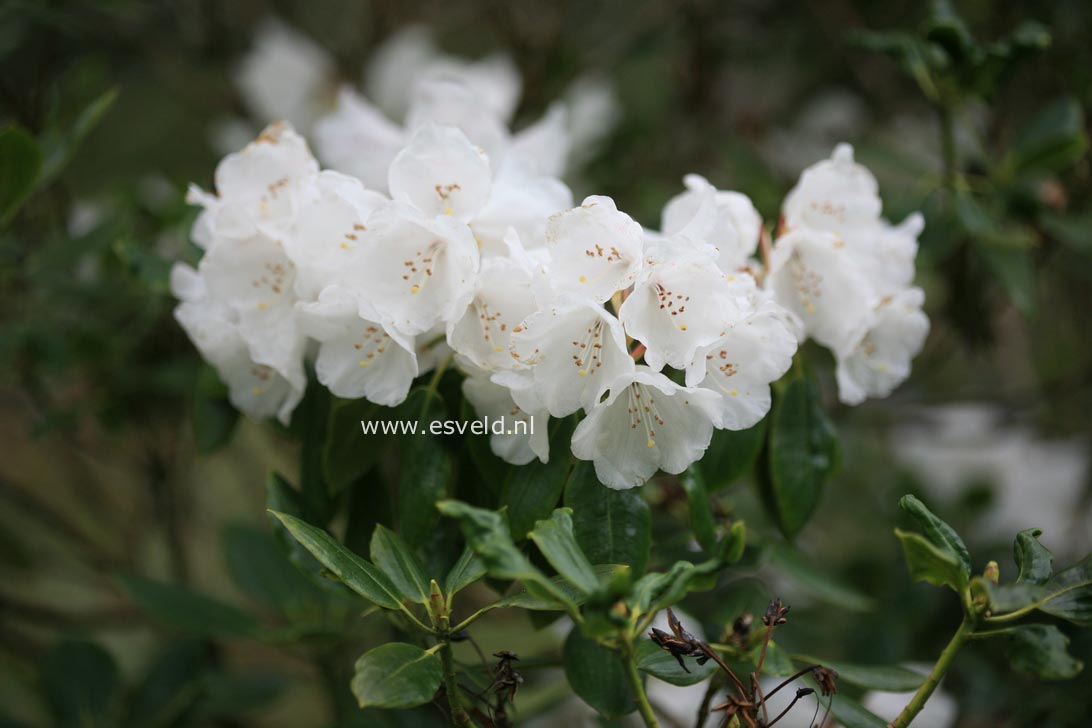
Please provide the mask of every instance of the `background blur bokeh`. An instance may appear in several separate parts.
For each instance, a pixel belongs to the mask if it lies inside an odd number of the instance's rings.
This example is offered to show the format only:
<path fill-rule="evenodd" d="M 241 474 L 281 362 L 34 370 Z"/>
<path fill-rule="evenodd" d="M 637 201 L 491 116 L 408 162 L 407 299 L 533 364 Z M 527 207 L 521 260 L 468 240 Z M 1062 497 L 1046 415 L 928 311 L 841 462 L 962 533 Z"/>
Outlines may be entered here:
<path fill-rule="evenodd" d="M 931 100 L 905 39 L 918 37 L 928 9 L 920 2 L 849 0 L 822 2 L 395 2 L 7 1 L 0 4 L 0 123 L 26 131 L 43 151 L 43 173 L 35 190 L 0 233 L 0 725 L 342 725 L 355 720 L 342 672 L 385 627 L 285 576 L 278 591 L 251 575 L 285 568 L 264 513 L 268 471 L 293 472 L 296 454 L 286 433 L 233 416 L 215 379 L 172 318 L 167 276 L 172 261 L 197 257 L 187 235 L 195 213 L 183 200 L 187 183 L 209 186 L 217 159 L 259 131 L 279 104 L 306 131 L 310 110 L 333 104 L 339 83 L 361 84 L 374 49 L 409 24 L 424 24 L 443 51 L 472 58 L 496 51 L 510 52 L 525 80 L 517 121 L 534 119 L 582 78 L 609 90 L 593 114 L 617 120 L 568 179 L 577 196 L 604 193 L 648 227 L 689 171 L 750 195 L 768 222 L 800 171 L 846 140 L 878 177 L 890 220 L 921 208 L 928 219 L 917 266 L 934 329 L 910 379 L 891 398 L 851 409 L 828 402 L 842 439 L 842 466 L 797 544 L 751 554 L 733 582 L 683 605 L 713 635 L 744 608 L 758 610 L 775 592 L 792 604 L 795 621 L 781 638 L 792 649 L 859 662 L 930 662 L 959 620 L 948 593 L 909 581 L 892 531 L 900 494 L 916 492 L 964 534 L 975 554 L 1011 570 L 1012 534 L 1036 526 L 1062 566 L 1092 549 L 1092 192 L 1084 113 L 1092 103 L 1092 5 L 1080 0 L 955 4 L 983 48 L 1010 39 L 1012 62 L 972 82 L 958 67 Z M 941 689 L 949 726 L 1087 726 L 1092 720 L 1083 676 L 1048 684 L 1011 672 L 994 645 L 967 648 Z M 120 584 L 123 576 L 173 582 L 307 635 L 305 640 L 250 640 L 201 628 L 217 621 L 195 606 L 193 629 L 165 628 L 132 606 Z M 518 713 L 556 726 L 562 684 L 553 672 L 561 632 L 530 630 L 524 614 L 500 612 L 477 628 L 482 650 L 508 649 L 542 658 L 527 665 Z M 670 562 L 687 547 L 670 536 L 687 515 L 677 487 L 653 483 L 642 491 L 656 506 L 654 562 Z M 718 492 L 717 507 L 777 541 L 746 479 Z M 254 49 L 264 42 L 267 63 L 284 62 L 281 87 L 253 77 Z M 652 696 L 687 722 L 696 706 L 671 687 Z M 1092 633 L 1073 631 L 1072 653 L 1092 663 Z M 316 75 L 317 98 L 297 100 L 292 81 Z M 561 705 L 576 723 L 591 719 L 574 698 Z M 428 725 L 440 716 L 426 709 L 401 725 Z M 964 187 L 949 185 L 954 163 Z M 397 719 L 371 715 L 362 726 Z M 366 509 L 368 493 L 349 495 Z"/>

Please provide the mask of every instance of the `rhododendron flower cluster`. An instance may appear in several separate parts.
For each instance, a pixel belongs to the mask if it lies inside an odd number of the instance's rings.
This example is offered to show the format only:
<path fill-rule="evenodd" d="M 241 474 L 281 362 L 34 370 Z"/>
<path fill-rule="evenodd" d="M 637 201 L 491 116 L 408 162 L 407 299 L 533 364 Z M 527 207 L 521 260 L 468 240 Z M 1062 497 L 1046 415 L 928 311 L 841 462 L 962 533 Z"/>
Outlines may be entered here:
<path fill-rule="evenodd" d="M 189 200 L 203 207 L 192 236 L 205 253 L 196 270 L 179 264 L 172 275 L 179 321 L 228 386 L 234 406 L 255 417 L 277 416 L 286 423 L 304 391 L 308 367 L 335 396 L 393 406 L 405 400 L 415 379 L 449 356 L 464 376 L 463 394 L 481 416 L 533 422 L 534 427 L 491 436 L 493 452 L 514 465 L 549 458 L 548 419 L 582 415 L 570 442 L 574 456 L 593 462 L 600 481 L 615 489 L 639 486 L 659 470 L 677 474 L 703 455 L 715 429 L 749 429 L 771 408 L 771 385 L 790 368 L 799 340 L 808 335 L 835 351 L 842 399 L 851 403 L 886 394 L 905 377 L 927 329 L 920 290 L 911 286 L 920 215 L 894 228 L 881 219 L 875 179 L 841 146 L 830 160 L 807 170 L 785 202 L 782 231 L 767 262 L 753 260 L 764 232 L 761 218 L 746 195 L 719 190 L 695 174 L 664 208 L 660 232 L 645 229 L 605 196 L 589 196 L 577 206 L 546 151 L 567 147 L 562 125 L 512 136 L 505 123 L 512 106 L 489 89 L 509 85 L 497 67 L 475 67 L 428 76 L 410 100 L 412 123 L 383 134 L 351 117 L 362 108 L 354 98 L 315 132 L 324 146 L 332 145 L 363 178 L 319 168 L 304 139 L 285 123 L 274 124 L 246 148 L 225 158 L 216 170 L 214 193 L 192 188 Z"/>

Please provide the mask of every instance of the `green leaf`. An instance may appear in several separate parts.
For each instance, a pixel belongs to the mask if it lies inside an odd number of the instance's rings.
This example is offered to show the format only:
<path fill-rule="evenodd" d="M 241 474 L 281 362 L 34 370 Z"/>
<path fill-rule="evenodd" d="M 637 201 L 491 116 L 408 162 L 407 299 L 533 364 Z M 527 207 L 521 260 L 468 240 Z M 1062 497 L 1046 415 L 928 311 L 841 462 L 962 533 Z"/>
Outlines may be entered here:
<path fill-rule="evenodd" d="M 1038 286 L 1035 264 L 1028 250 L 994 248 L 978 246 L 976 250 L 999 283 L 1014 306 L 1025 316 L 1030 317 L 1034 316 L 1037 308 Z"/>
<path fill-rule="evenodd" d="M 325 531 L 288 514 L 270 511 L 312 555 L 349 588 L 378 606 L 389 609 L 400 609 L 403 596 L 383 572 L 339 543 Z"/>
<path fill-rule="evenodd" d="M 734 522 L 728 532 L 716 546 L 716 558 L 723 564 L 733 564 L 741 558 L 746 547 L 746 526 L 744 521 L 740 520 Z"/>
<path fill-rule="evenodd" d="M 618 718 L 634 710 L 636 706 L 630 696 L 623 664 L 618 654 L 583 635 L 577 625 L 570 632 L 563 646 L 563 662 L 567 681 L 575 693 L 602 716 L 609 719 Z"/>
<path fill-rule="evenodd" d="M 230 403 L 226 386 L 220 381 L 215 369 L 206 364 L 202 367 L 196 383 L 193 401 L 193 429 L 195 441 L 199 453 L 207 455 L 217 451 L 229 442 L 239 417 L 239 411 Z"/>
<path fill-rule="evenodd" d="M 156 581 L 133 575 L 121 575 L 119 580 L 122 587 L 134 603 L 151 617 L 169 626 L 191 634 L 220 637 L 253 637 L 259 634 L 262 628 L 254 616 L 236 607 L 180 586 Z"/>
<path fill-rule="evenodd" d="M 1018 174 L 1033 172 L 1055 173 L 1064 170 L 1082 157 L 1088 146 L 1088 139 L 1084 129 L 1084 117 L 1080 103 L 1076 98 L 1062 97 L 1044 105 L 1030 122 L 1021 129 L 1009 150 L 1006 166 Z"/>
<path fill-rule="evenodd" d="M 229 571 L 236 584 L 252 599 L 280 613 L 302 619 L 314 613 L 326 595 L 297 567 L 288 559 L 288 552 L 271 534 L 249 526 L 235 524 L 227 526 L 223 535 L 223 548 Z"/>
<path fill-rule="evenodd" d="M 361 422 L 373 420 L 381 413 L 392 411 L 364 399 L 352 400 L 339 400 L 331 407 L 326 437 L 322 450 L 322 468 L 330 494 L 338 494 L 365 475 L 376 463 L 387 444 L 389 437 L 381 433 L 363 434 Z"/>
<path fill-rule="evenodd" d="M 469 546 L 481 559 L 490 575 L 503 579 L 536 579 L 544 576 L 514 544 L 503 513 L 479 508 L 455 500 L 447 500 L 438 502 L 437 507 L 442 514 L 458 521 Z"/>
<path fill-rule="evenodd" d="M 374 564 L 384 572 L 402 595 L 413 601 L 427 605 L 429 601 L 429 582 L 417 558 L 401 538 L 396 534 L 381 524 L 377 524 L 373 533 L 370 546 L 370 555 Z"/>
<path fill-rule="evenodd" d="M 939 550 L 949 553 L 954 557 L 964 575 L 969 578 L 972 571 L 971 559 L 967 548 L 963 541 L 953 528 L 933 514 L 919 499 L 912 495 L 905 495 L 900 499 L 899 506 L 914 518 L 922 529 L 924 535 L 929 542 Z"/>
<path fill-rule="evenodd" d="M 33 138 L 26 132 L 18 127 L 8 126 L 0 131 L 0 225 L 4 224 L 13 217 L 32 189 L 39 175 L 42 163 L 41 152 Z"/>
<path fill-rule="evenodd" d="M 891 692 L 915 692 L 925 680 L 925 675 L 898 666 L 878 665 L 869 665 L 821 659 L 806 655 L 792 655 L 795 662 L 807 665 L 819 664 L 837 671 L 839 680 L 867 689 Z"/>
<path fill-rule="evenodd" d="M 566 596 L 566 602 L 561 601 L 550 591 L 545 591 L 540 588 L 535 588 L 534 583 L 527 584 L 528 587 L 493 604 L 489 608 L 520 608 L 532 611 L 566 611 L 567 604 L 582 605 L 587 599 L 589 595 L 561 576 L 556 576 L 549 579 L 555 591 L 559 591 Z M 624 565 L 605 564 L 592 567 L 600 584 L 609 584 L 621 577 L 628 575 L 628 567 Z"/>
<path fill-rule="evenodd" d="M 63 640 L 52 647 L 46 655 L 42 667 L 42 687 L 56 726 L 108 726 L 117 724 L 112 710 L 120 682 L 119 670 L 111 655 L 94 643 L 78 640 Z"/>
<path fill-rule="evenodd" d="M 1069 638 L 1053 625 L 1034 624 L 1016 627 L 1005 631 L 1008 643 L 1007 656 L 1013 668 L 1019 672 L 1031 673 L 1048 680 L 1062 680 L 1074 677 L 1082 671 L 1084 663 L 1068 654 Z"/>
<path fill-rule="evenodd" d="M 596 590 L 600 585 L 590 562 L 580 549 L 573 535 L 572 513 L 571 509 L 563 508 L 553 511 L 549 519 L 537 521 L 529 536 L 552 567 L 563 577 L 587 594 Z"/>
<path fill-rule="evenodd" d="M 819 502 L 823 486 L 837 464 L 837 436 L 822 407 L 816 386 L 808 379 L 798 378 L 791 381 L 773 405 L 766 457 L 768 466 L 761 490 L 767 510 L 787 538 L 793 539 L 805 525 Z"/>
<path fill-rule="evenodd" d="M 678 602 L 691 590 L 697 588 L 711 588 L 710 584 L 701 583 L 702 578 L 713 575 L 723 566 L 716 560 L 709 560 L 696 565 L 686 561 L 678 561 L 666 572 L 646 574 L 635 583 L 629 602 L 633 609 L 641 613 L 653 613 Z"/>
<path fill-rule="evenodd" d="M 693 657 L 682 657 L 689 673 L 681 668 L 674 656 L 648 639 L 642 639 L 636 650 L 637 669 L 675 686 L 689 686 L 704 681 L 714 674 L 719 668 L 716 663 L 711 660 L 700 666 Z"/>
<path fill-rule="evenodd" d="M 431 701 L 442 681 L 442 667 L 440 658 L 435 654 L 410 644 L 400 643 L 388 643 L 367 652 L 357 660 L 351 688 L 361 708 L 409 708 Z"/>
<path fill-rule="evenodd" d="M 1084 560 L 1041 583 L 1026 581 L 1000 585 L 995 585 L 980 578 L 974 580 L 972 587 L 976 593 L 986 592 L 991 611 L 996 615 L 1017 611 L 1028 611 L 1035 609 L 1081 625 L 1092 624 L 1092 554 Z"/>
<path fill-rule="evenodd" d="M 728 430 L 715 430 L 709 446 L 697 467 L 703 475 L 709 492 L 715 492 L 728 487 L 746 473 L 752 470 L 759 456 L 766 438 L 766 420 L 764 419 L 749 429 L 736 431 Z"/>
<path fill-rule="evenodd" d="M 40 189 L 51 183 L 56 176 L 64 169 L 86 137 L 99 123 L 116 101 L 119 92 L 117 88 L 112 88 L 99 96 L 82 111 L 72 126 L 66 133 L 51 133 L 43 141 L 43 148 L 46 157 L 37 186 Z"/>
<path fill-rule="evenodd" d="M 536 460 L 524 466 L 511 468 L 504 486 L 501 504 L 507 508 L 509 523 L 513 537 L 517 540 L 522 540 L 537 521 L 548 517 L 561 498 L 573 460 L 568 456 L 573 429 L 573 417 L 550 420 L 550 451 L 553 455 L 546 464 Z"/>
<path fill-rule="evenodd" d="M 824 572 L 823 567 L 808 560 L 801 553 L 790 546 L 782 544 L 774 544 L 765 550 L 766 556 L 778 571 L 793 582 L 801 591 L 827 604 L 851 611 L 868 611 L 874 608 L 875 604 L 873 599 L 837 580 Z"/>
<path fill-rule="evenodd" d="M 468 546 L 463 552 L 459 559 L 447 574 L 444 581 L 444 587 L 448 600 L 456 593 L 485 576 L 486 572 L 486 567 L 479 557 Z"/>
<path fill-rule="evenodd" d="M 762 673 L 768 675 L 782 677 L 787 677 L 793 674 L 795 670 L 790 655 L 774 641 L 770 641 L 767 650 L 766 658 L 763 664 Z M 756 664 L 761 651 L 761 645 L 759 645 L 754 652 L 753 658 Z"/>
<path fill-rule="evenodd" d="M 573 510 L 573 530 L 577 543 L 593 564 L 628 564 L 633 575 L 642 575 L 648 561 L 651 542 L 651 516 L 649 508 L 638 489 L 614 490 L 601 484 L 595 474 L 593 464 L 579 461 L 573 468 L 566 486 L 564 504 Z"/>
<path fill-rule="evenodd" d="M 1038 539 L 1042 532 L 1040 529 L 1028 529 L 1018 533 L 1014 542 L 1014 560 L 1018 568 L 1017 582 L 1028 582 L 1034 584 L 1041 584 L 1047 581 L 1053 573 L 1053 554 L 1042 545 Z"/>
<path fill-rule="evenodd" d="M 198 698 L 196 689 L 206 667 L 209 652 L 201 641 L 187 639 L 171 643 L 158 650 L 128 700 L 125 720 L 121 723 L 128 728 L 144 728 L 148 726 L 168 726 L 177 725 L 181 716 L 187 712 Z"/>
<path fill-rule="evenodd" d="M 886 720 L 880 718 L 866 709 L 858 702 L 840 692 L 833 696 L 833 701 L 831 705 L 831 713 L 844 728 L 889 728 Z"/>
<path fill-rule="evenodd" d="M 895 535 L 901 540 L 905 560 L 912 578 L 919 581 L 926 581 L 939 586 L 948 586 L 958 593 L 962 593 L 963 588 L 967 585 L 968 580 L 956 558 L 951 552 L 940 549 L 923 536 L 917 533 L 895 529 Z"/>
<path fill-rule="evenodd" d="M 443 400 L 435 393 L 416 389 L 399 408 L 400 412 L 413 413 L 405 418 L 417 417 L 419 434 L 402 436 L 400 440 L 400 470 L 398 483 L 399 503 L 399 529 L 407 544 L 416 548 L 426 544 L 434 529 L 439 518 L 434 504 L 446 497 L 455 472 L 454 461 L 438 435 L 421 434 L 421 428 L 428 427 L 431 422 L 445 418 Z"/>
<path fill-rule="evenodd" d="M 691 528 L 697 541 L 708 554 L 715 551 L 717 542 L 715 530 L 715 522 L 704 480 L 700 470 L 695 466 L 691 466 L 679 477 L 679 482 L 687 494 L 689 506 Z"/>

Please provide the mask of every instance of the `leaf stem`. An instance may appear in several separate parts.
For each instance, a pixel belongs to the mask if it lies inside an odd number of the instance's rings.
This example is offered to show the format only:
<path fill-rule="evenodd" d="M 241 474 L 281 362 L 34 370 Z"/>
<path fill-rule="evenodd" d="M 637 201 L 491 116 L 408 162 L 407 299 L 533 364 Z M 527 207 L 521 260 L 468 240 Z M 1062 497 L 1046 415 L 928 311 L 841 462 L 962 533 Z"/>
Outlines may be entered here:
<path fill-rule="evenodd" d="M 469 715 L 463 706 L 459 696 L 459 688 L 457 682 L 453 653 L 450 642 L 444 641 L 440 643 L 440 652 L 445 690 L 448 702 L 452 726 L 471 726 L 472 722 Z"/>
<path fill-rule="evenodd" d="M 907 728 L 922 709 L 951 665 L 962 646 L 974 631 L 974 623 L 971 617 L 965 616 L 960 626 L 948 644 L 942 652 L 926 680 L 919 688 L 911 700 L 890 725 L 890 728 Z"/>
<path fill-rule="evenodd" d="M 626 646 L 622 654 L 622 658 L 627 680 L 637 703 L 638 710 L 647 728 L 659 728 L 659 723 L 650 703 L 642 681 L 637 669 L 634 651 L 631 644 Z"/>

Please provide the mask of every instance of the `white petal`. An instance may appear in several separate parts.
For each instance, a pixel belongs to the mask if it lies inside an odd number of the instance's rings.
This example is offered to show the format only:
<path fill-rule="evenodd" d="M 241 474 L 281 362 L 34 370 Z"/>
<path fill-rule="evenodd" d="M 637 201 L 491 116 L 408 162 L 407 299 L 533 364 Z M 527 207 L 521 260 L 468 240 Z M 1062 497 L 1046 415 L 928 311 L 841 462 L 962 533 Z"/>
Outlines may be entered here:
<path fill-rule="evenodd" d="M 366 263 L 362 258 L 367 249 L 367 222 L 371 213 L 387 201 L 381 194 L 365 189 L 360 180 L 332 171 L 322 171 L 316 179 L 316 198 L 300 211 L 294 228 L 284 239 L 285 253 L 294 264 L 297 272 L 295 283 L 297 293 L 303 300 L 314 300 L 323 288 L 336 281 L 341 282 L 347 270 Z"/>
<path fill-rule="evenodd" d="M 516 405 L 507 389 L 482 376 L 470 376 L 463 380 L 462 391 L 480 417 L 488 417 L 490 425 L 490 445 L 493 452 L 507 462 L 517 465 L 524 465 L 536 458 L 547 463 L 549 456 L 548 425 L 549 415 L 542 411 L 528 413 Z"/>
<path fill-rule="evenodd" d="M 412 132 L 430 124 L 446 126 L 457 128 L 475 145 L 483 150 L 495 164 L 501 163 L 509 144 L 509 134 L 504 120 L 482 108 L 482 100 L 472 88 L 461 81 L 435 78 L 421 81 L 415 88 L 410 110 L 406 120 L 406 128 Z"/>
<path fill-rule="evenodd" d="M 745 274 L 724 274 L 713 261 L 713 251 L 693 244 L 684 238 L 677 237 L 651 246 L 647 255 L 645 270 L 637 284 L 620 309 L 619 316 L 628 334 L 647 345 L 646 360 L 655 370 L 666 364 L 683 369 L 692 362 L 698 349 L 716 341 L 731 323 L 741 316 L 746 294 L 754 290 L 753 278 Z"/>
<path fill-rule="evenodd" d="M 838 358 L 837 374 L 840 400 L 846 404 L 857 405 L 869 397 L 886 397 L 909 376 L 911 360 L 920 352 L 929 330 L 929 320 L 921 309 L 924 302 L 924 295 L 920 288 L 911 288 L 893 296 L 885 297 L 877 308 L 875 323 L 849 355 Z"/>
<path fill-rule="evenodd" d="M 568 115 L 564 105 L 554 103 L 542 118 L 513 137 L 506 159 L 513 159 L 527 166 L 539 175 L 558 177 L 563 176 L 570 149 L 571 143 L 567 128 L 568 124 Z M 571 203 L 564 207 L 572 207 Z"/>
<path fill-rule="evenodd" d="M 461 317 L 470 300 L 479 265 L 477 246 L 468 228 L 448 218 L 427 218 L 408 206 L 393 202 L 378 209 L 369 219 L 369 249 L 366 253 L 367 264 L 353 274 L 358 293 L 383 320 L 407 335 L 414 335 L 427 331 L 440 322 L 451 322 Z"/>
<path fill-rule="evenodd" d="M 522 243 L 528 248 L 537 248 L 545 245 L 546 225 L 550 215 L 572 208 L 572 193 L 564 183 L 555 178 L 536 175 L 512 158 L 508 158 L 497 171 L 488 202 L 470 224 L 481 246 L 483 254 L 500 252 L 503 239 L 510 229 L 515 229 Z"/>
<path fill-rule="evenodd" d="M 749 428 L 763 418 L 770 408 L 770 384 L 780 378 L 791 366 L 797 347 L 797 340 L 788 314 L 777 302 L 764 298 L 758 302 L 754 311 L 731 326 L 717 342 L 700 350 L 693 364 L 686 369 L 687 386 L 700 386 L 716 393 L 720 400 L 714 423 L 718 429 L 740 430 Z"/>
<path fill-rule="evenodd" d="M 612 199 L 600 196 L 593 196 L 585 199 L 581 206 L 550 217 L 546 230 L 546 244 L 551 256 L 550 276 L 552 285 L 560 293 L 570 293 L 600 302 L 607 300 L 617 291 L 627 287 L 634 282 L 640 269 L 644 236 L 641 227 L 626 214 L 618 211 Z"/>
<path fill-rule="evenodd" d="M 871 224 L 879 218 L 882 206 L 875 177 L 864 167 L 854 162 L 852 146 L 840 144 L 835 149 L 830 159 L 819 162 L 803 172 L 797 184 L 785 199 L 783 206 L 784 223 L 790 231 L 802 225 L 841 234 L 846 230 L 860 224 Z"/>
<path fill-rule="evenodd" d="M 529 315 L 536 310 L 532 284 L 532 272 L 513 259 L 494 257 L 483 262 L 477 281 L 474 296 L 462 317 L 448 326 L 448 342 L 455 351 L 478 367 L 489 371 L 514 368 L 518 363 L 511 355 L 508 344 L 513 330 Z"/>
<path fill-rule="evenodd" d="M 566 298 L 543 310 L 535 312 L 513 330 L 510 347 L 512 354 L 522 367 L 531 367 L 534 397 L 541 401 L 552 416 L 561 417 L 571 414 L 581 407 L 591 409 L 616 378 L 633 372 L 634 363 L 626 348 L 625 335 L 619 322 L 601 306 L 575 298 Z"/>
<path fill-rule="evenodd" d="M 833 234 L 800 228 L 779 238 L 774 248 L 766 284 L 778 302 L 800 318 L 807 334 L 836 353 L 851 350 L 872 324 L 875 316 L 872 309 L 874 296 L 872 287 L 844 242 Z"/>
<path fill-rule="evenodd" d="M 386 190 L 390 164 L 408 140 L 402 128 L 393 123 L 363 97 L 349 87 L 340 91 L 336 110 L 323 118 L 315 125 L 314 138 L 318 157 L 329 167 L 358 178 L 370 189 Z"/>
<path fill-rule="evenodd" d="M 446 215 L 465 222 L 475 216 L 485 205 L 490 195 L 491 177 L 489 162 L 483 153 L 469 142 L 464 134 L 457 129 L 430 124 L 422 127 L 415 133 L 409 145 L 399 153 L 391 165 L 389 173 L 389 187 L 393 198 L 413 205 L 427 215 Z"/>
<path fill-rule="evenodd" d="M 708 390 L 684 388 L 644 366 L 638 366 L 633 373 L 622 376 L 613 383 L 608 398 L 593 408 L 573 433 L 572 446 L 574 457 L 594 461 L 597 477 L 609 487 L 623 489 L 641 485 L 659 470 L 678 474 L 703 455 L 711 439 L 717 396 Z"/>
<path fill-rule="evenodd" d="M 682 234 L 708 242 L 718 249 L 718 265 L 726 272 L 733 272 L 742 267 L 757 248 L 761 231 L 761 218 L 748 197 L 738 192 L 717 190 L 699 175 L 690 174 L 683 179 L 688 189 L 668 202 L 663 211 L 662 232 L 668 236 Z"/>

